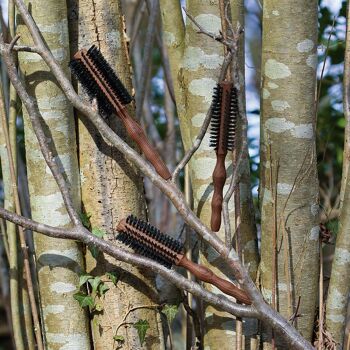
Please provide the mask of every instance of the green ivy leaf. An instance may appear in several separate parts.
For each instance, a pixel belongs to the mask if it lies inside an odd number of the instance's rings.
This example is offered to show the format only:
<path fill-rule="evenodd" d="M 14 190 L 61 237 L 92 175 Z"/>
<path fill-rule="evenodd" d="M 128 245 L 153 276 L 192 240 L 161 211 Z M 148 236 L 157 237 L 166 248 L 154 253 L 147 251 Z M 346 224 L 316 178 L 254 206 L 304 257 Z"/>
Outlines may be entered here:
<path fill-rule="evenodd" d="M 100 296 L 102 296 L 110 289 L 105 283 L 101 282 L 98 287 L 98 292 Z"/>
<path fill-rule="evenodd" d="M 107 233 L 101 229 L 94 227 L 91 232 L 96 236 L 100 238 L 104 238 L 102 237 Z"/>
<path fill-rule="evenodd" d="M 91 226 L 90 219 L 92 215 L 89 213 L 80 213 L 80 219 L 84 227 L 88 228 L 89 230 Z"/>
<path fill-rule="evenodd" d="M 89 280 L 89 284 L 90 284 L 92 288 L 92 292 L 95 292 L 96 293 L 99 286 L 101 282 L 101 278 L 97 276 L 97 277 L 94 278 Z"/>
<path fill-rule="evenodd" d="M 95 246 L 91 246 L 90 245 L 89 250 L 94 259 L 98 259 L 97 258 L 100 253 L 99 249 Z"/>
<path fill-rule="evenodd" d="M 119 279 L 119 275 L 115 272 L 107 272 L 106 275 L 112 282 L 115 285 L 117 285 L 117 283 Z"/>
<path fill-rule="evenodd" d="M 125 340 L 123 336 L 119 335 L 115 335 L 113 338 L 114 340 L 120 342 L 124 342 L 124 340 Z"/>
<path fill-rule="evenodd" d="M 166 316 L 169 323 L 170 325 L 175 318 L 178 312 L 178 306 L 176 305 L 167 305 L 169 304 L 165 305 L 163 309 L 162 310 L 162 314 L 163 312 Z"/>
<path fill-rule="evenodd" d="M 84 284 L 90 279 L 93 279 L 93 276 L 86 274 L 82 274 L 84 275 L 80 275 L 79 282 L 79 287 L 80 287 Z"/>
<path fill-rule="evenodd" d="M 73 296 L 78 302 L 80 306 L 81 307 L 83 308 L 89 306 L 89 307 L 93 307 L 94 306 L 94 302 L 92 297 L 91 296 L 86 294 L 83 292 L 78 292 L 73 295 Z"/>
<path fill-rule="evenodd" d="M 100 229 L 95 227 L 96 228 L 92 228 L 92 234 L 93 234 L 99 238 L 103 238 L 103 237 L 106 233 L 106 232 Z M 88 247 L 92 255 L 96 260 L 100 252 L 98 248 L 96 246 L 92 245 Z"/>
<path fill-rule="evenodd" d="M 141 346 L 143 345 L 145 338 L 147 330 L 150 328 L 148 321 L 146 320 L 139 319 L 133 326 L 137 329 L 138 334 Z"/>
<path fill-rule="evenodd" d="M 103 310 L 103 308 L 102 304 L 98 303 L 94 306 L 94 310 L 95 310 L 99 312 Z"/>

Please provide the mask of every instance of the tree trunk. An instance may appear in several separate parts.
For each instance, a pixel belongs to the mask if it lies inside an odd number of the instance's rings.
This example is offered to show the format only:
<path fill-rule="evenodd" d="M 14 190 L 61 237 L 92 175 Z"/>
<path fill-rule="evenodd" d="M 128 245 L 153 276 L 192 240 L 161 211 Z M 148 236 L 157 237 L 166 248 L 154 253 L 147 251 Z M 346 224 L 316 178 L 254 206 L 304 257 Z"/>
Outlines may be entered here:
<path fill-rule="evenodd" d="M 197 33 L 197 29 L 187 17 L 185 29 L 183 26 L 179 2 L 171 0 L 161 0 L 161 11 L 163 22 L 164 35 L 168 50 L 170 63 L 174 82 L 181 133 L 185 151 L 189 149 L 203 122 L 212 100 L 213 89 L 216 84 L 223 59 L 223 46 L 212 39 Z M 211 209 L 211 199 L 213 194 L 212 177 L 213 170 L 216 162 L 215 151 L 209 147 L 209 129 L 200 147 L 189 163 L 194 202 L 194 210 L 200 218 L 206 225 L 210 225 Z M 249 178 L 249 163 L 246 157 L 242 169 L 243 176 L 240 183 L 241 225 L 242 238 L 241 245 L 246 264 L 250 264 L 250 271 L 254 277 L 258 260 L 255 229 Z M 236 341 L 235 324 L 232 316 L 221 312 L 210 306 L 205 306 L 205 329 L 204 346 L 213 349 L 232 349 Z M 208 31 L 218 33 L 221 29 L 221 22 L 218 1 L 205 1 L 193 0 L 187 2 L 187 11 Z M 203 246 L 201 259 L 203 264 L 207 265 L 216 273 L 223 275 L 226 269 L 224 264 L 213 249 Z M 236 20 L 243 24 L 242 1 L 231 1 L 234 20 L 233 27 L 236 28 Z M 229 207 L 232 228 L 235 227 L 235 220 L 234 201 L 232 197 Z M 226 159 L 226 168 L 229 168 L 228 175 L 232 174 L 232 157 L 229 153 Z M 225 241 L 223 223 L 218 234 Z M 250 325 L 243 330 L 247 335 L 252 329 Z M 226 192 L 230 178 L 223 190 Z M 212 287 L 208 285 L 209 290 L 218 291 Z M 241 68 L 244 73 L 243 62 Z"/>
<path fill-rule="evenodd" d="M 263 6 L 262 78 L 261 123 L 261 179 L 259 195 L 261 208 L 262 235 L 261 254 L 261 289 L 266 301 L 274 305 L 288 320 L 295 311 L 300 296 L 300 307 L 297 313 L 303 316 L 295 318 L 295 325 L 304 337 L 311 342 L 318 289 L 318 256 L 319 248 L 318 185 L 315 150 L 315 91 L 317 56 L 317 1 L 264 0 Z"/>
<path fill-rule="evenodd" d="M 117 335 L 124 337 L 124 343 L 119 344 L 121 349 L 140 349 L 140 343 L 136 329 L 131 325 L 140 319 L 147 320 L 150 326 L 146 335 L 144 347 L 148 349 L 162 349 L 164 345 L 160 316 L 157 310 L 158 299 L 155 283 L 154 274 L 113 259 L 102 253 L 95 260 L 88 251 L 86 261 L 88 273 L 102 278 L 110 289 L 98 302 L 104 311 L 92 315 L 93 340 L 95 349 L 111 349 L 117 345 L 113 337 Z M 137 170 L 118 152 L 105 143 L 95 128 L 82 117 L 79 121 L 79 152 L 83 207 L 85 212 L 91 214 L 90 220 L 93 227 L 97 227 L 109 232 L 105 237 L 112 244 L 119 244 L 114 240 L 115 228 L 119 220 L 132 213 L 140 217 L 145 217 L 145 204 L 142 178 Z M 105 1 L 69 0 L 69 21 L 71 40 L 73 44 L 72 55 L 80 48 L 88 48 L 94 44 L 100 49 L 106 59 L 115 70 L 129 91 L 131 91 L 130 63 L 127 54 L 120 0 Z M 124 127 L 115 114 L 105 119 L 110 127 L 124 139 L 128 139 Z M 115 273 L 119 282 L 115 286 L 107 277 L 106 273 Z M 130 112 L 134 113 L 133 107 L 128 107 Z"/>
<path fill-rule="evenodd" d="M 344 78 L 343 85 L 344 113 L 346 120 L 343 166 L 341 193 L 341 212 L 339 222 L 339 227 L 337 235 L 335 252 L 334 252 L 328 296 L 326 306 L 326 326 L 333 338 L 339 345 L 340 350 L 343 344 L 344 339 L 350 287 L 350 239 L 349 241 L 350 229 L 349 213 L 350 207 L 350 177 L 348 176 L 350 156 L 350 138 L 349 140 L 350 128 L 349 118 L 350 112 L 350 69 L 349 65 L 350 57 L 350 8 L 348 3 L 347 14 L 347 25 L 346 48 L 344 64 Z"/>
<path fill-rule="evenodd" d="M 77 242 L 50 238 L 36 233 L 34 237 L 42 319 L 45 331 L 45 341 L 48 349 L 59 349 L 63 347 L 86 350 L 90 348 L 90 339 L 87 318 L 85 313 L 73 297 L 78 288 L 79 275 L 84 270 L 81 246 Z M 36 53 L 19 53 L 20 66 L 24 76 L 29 93 L 36 98 L 42 117 L 43 126 L 48 139 L 54 141 L 53 156 L 60 165 L 69 185 L 72 197 L 77 209 L 80 209 L 79 177 L 74 127 L 73 111 L 61 90 L 58 86 L 46 65 Z M 53 177 L 42 156 L 25 108 L 23 109 L 25 122 L 25 134 L 26 152 L 31 208 L 33 219 L 53 226 L 68 227 L 72 224 L 66 211 L 62 197 Z M 29 4 L 30 10 L 47 44 L 52 51 L 55 57 L 68 73 L 69 49 L 66 2 L 54 0 L 44 1 L 38 0 Z M 18 31 L 21 35 L 21 43 L 25 45 L 31 45 L 32 41 L 27 30 L 19 18 L 18 25 Z"/>

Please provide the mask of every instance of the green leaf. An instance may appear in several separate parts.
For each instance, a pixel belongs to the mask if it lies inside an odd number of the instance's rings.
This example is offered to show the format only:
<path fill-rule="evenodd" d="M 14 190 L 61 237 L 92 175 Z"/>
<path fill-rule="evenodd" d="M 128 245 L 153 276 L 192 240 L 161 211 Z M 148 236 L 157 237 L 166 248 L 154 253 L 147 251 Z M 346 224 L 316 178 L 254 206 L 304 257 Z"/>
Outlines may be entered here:
<path fill-rule="evenodd" d="M 93 234 L 98 237 L 101 238 L 107 233 L 101 229 L 94 227 L 96 228 L 92 228 L 92 232 L 91 230 L 92 234 Z"/>
<path fill-rule="evenodd" d="M 93 279 L 93 276 L 86 274 L 82 274 L 84 275 L 80 275 L 79 282 L 79 287 L 80 287 L 84 284 L 90 279 Z"/>
<path fill-rule="evenodd" d="M 92 291 L 96 293 L 99 286 L 101 282 L 101 278 L 97 276 L 97 277 L 94 278 L 89 280 L 89 284 L 91 285 L 92 289 Z"/>
<path fill-rule="evenodd" d="M 337 120 L 337 125 L 342 128 L 345 128 L 346 124 L 345 118 L 342 118 Z"/>
<path fill-rule="evenodd" d="M 170 325 L 175 318 L 178 312 L 178 306 L 176 305 L 167 305 L 169 304 L 165 305 L 163 309 L 162 310 L 162 314 L 163 312 L 166 316 L 169 323 Z"/>
<path fill-rule="evenodd" d="M 150 326 L 147 320 L 144 320 L 140 319 L 133 325 L 137 330 L 141 346 L 143 345 L 145 339 L 146 333 Z"/>
<path fill-rule="evenodd" d="M 114 340 L 120 342 L 124 342 L 124 340 L 125 340 L 123 336 L 119 335 L 115 335 L 113 338 Z"/>
<path fill-rule="evenodd" d="M 98 259 L 97 258 L 100 253 L 99 249 L 95 246 L 89 246 L 89 250 L 94 259 Z"/>
<path fill-rule="evenodd" d="M 117 283 L 119 279 L 119 275 L 115 272 L 107 272 L 106 275 L 112 282 L 115 285 L 117 285 Z"/>
<path fill-rule="evenodd" d="M 100 296 L 102 296 L 110 289 L 105 283 L 101 282 L 98 287 L 98 292 Z"/>
<path fill-rule="evenodd" d="M 80 306 L 81 307 L 83 308 L 89 306 L 89 307 L 93 307 L 94 306 L 94 302 L 92 297 L 91 296 L 86 294 L 83 292 L 78 292 L 73 295 L 73 296 L 78 302 Z"/>
<path fill-rule="evenodd" d="M 80 213 L 80 218 L 83 225 L 85 227 L 89 229 L 90 229 L 91 226 L 90 219 L 92 215 L 89 213 Z"/>
<path fill-rule="evenodd" d="M 100 229 L 95 227 L 96 228 L 92 228 L 92 234 L 93 234 L 99 238 L 103 238 L 103 237 L 106 233 L 106 232 Z M 92 255 L 96 260 L 100 252 L 98 248 L 96 246 L 92 245 L 88 247 Z"/>
<path fill-rule="evenodd" d="M 95 303 L 94 310 L 95 310 L 99 312 L 103 310 L 103 308 L 102 304 L 97 303 L 96 305 Z"/>

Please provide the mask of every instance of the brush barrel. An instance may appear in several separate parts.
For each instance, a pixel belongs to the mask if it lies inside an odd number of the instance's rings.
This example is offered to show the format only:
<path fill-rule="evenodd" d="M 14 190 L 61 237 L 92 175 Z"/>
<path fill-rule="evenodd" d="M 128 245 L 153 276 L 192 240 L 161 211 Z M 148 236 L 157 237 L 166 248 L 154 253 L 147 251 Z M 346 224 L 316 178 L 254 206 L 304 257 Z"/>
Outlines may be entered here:
<path fill-rule="evenodd" d="M 137 144 L 149 162 L 152 164 L 159 175 L 166 180 L 171 179 L 171 174 L 167 167 L 163 161 L 160 157 L 158 153 L 149 143 L 145 134 L 143 130 L 137 122 L 128 116 L 124 118 L 121 118 L 129 135 Z"/>
<path fill-rule="evenodd" d="M 227 153 L 217 154 L 217 160 L 215 168 L 212 176 L 213 180 L 214 192 L 211 204 L 211 210 L 212 208 L 211 217 L 211 230 L 215 232 L 219 231 L 221 224 L 221 217 L 223 197 L 223 188 L 225 184 L 226 179 L 225 158 Z"/>
<path fill-rule="evenodd" d="M 224 293 L 233 297 L 238 301 L 245 304 L 250 305 L 251 301 L 245 292 L 232 283 L 217 276 L 211 270 L 204 266 L 195 263 L 186 258 L 184 255 L 178 264 L 178 265 L 183 267 L 189 271 L 196 277 L 200 280 L 211 284 L 215 286 L 219 289 Z"/>

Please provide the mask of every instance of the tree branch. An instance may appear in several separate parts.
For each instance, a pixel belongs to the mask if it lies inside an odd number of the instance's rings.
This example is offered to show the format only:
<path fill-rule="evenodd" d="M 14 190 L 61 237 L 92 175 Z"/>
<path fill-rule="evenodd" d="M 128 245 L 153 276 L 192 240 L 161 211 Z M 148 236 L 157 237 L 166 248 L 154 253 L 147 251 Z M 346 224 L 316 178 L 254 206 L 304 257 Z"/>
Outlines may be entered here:
<path fill-rule="evenodd" d="M 207 112 L 207 113 L 200 130 L 190 149 L 186 152 L 183 158 L 176 167 L 173 173 L 172 178 L 172 182 L 175 183 L 179 174 L 189 161 L 193 155 L 199 148 L 208 128 L 211 121 L 212 111 L 212 104 Z M 219 77 L 219 81 L 224 80 L 233 56 L 230 51 L 225 57 L 222 65 L 221 70 Z"/>
<path fill-rule="evenodd" d="M 161 265 L 152 260 L 132 253 L 122 249 L 94 235 L 84 227 L 75 227 L 71 229 L 67 229 L 46 225 L 13 213 L 0 207 L 0 217 L 12 222 L 20 226 L 51 237 L 56 238 L 76 240 L 94 247 L 116 259 L 130 264 L 149 269 L 167 279 L 179 288 L 187 291 L 209 303 L 234 315 L 242 317 L 258 317 L 258 314 L 254 307 L 237 304 L 233 302 L 223 295 L 217 295 L 207 291 L 197 283 L 187 279 L 180 274 Z"/>
<path fill-rule="evenodd" d="M 141 71 L 141 74 L 139 78 L 138 87 L 139 85 L 138 93 L 136 96 L 137 107 L 136 109 L 137 119 L 140 121 L 143 109 L 143 105 L 145 98 L 149 77 L 149 68 L 152 64 L 152 55 L 155 33 L 157 26 L 157 21 L 159 10 L 159 5 L 158 0 L 151 0 L 151 7 L 149 11 L 148 22 L 146 33 L 145 43 L 143 51 L 143 59 Z"/>
<path fill-rule="evenodd" d="M 155 185 L 170 199 L 187 224 L 193 229 L 209 244 L 221 255 L 233 272 L 238 281 L 244 288 L 249 295 L 253 302 L 253 306 L 258 313 L 257 317 L 272 327 L 276 329 L 291 347 L 295 349 L 313 349 L 310 343 L 305 340 L 282 316 L 273 310 L 264 301 L 262 296 L 249 276 L 248 272 L 242 265 L 233 249 L 229 250 L 221 240 L 202 223 L 190 209 L 186 203 L 182 193 L 173 183 L 166 181 L 159 176 L 138 153 L 131 148 L 113 132 L 95 110 L 88 104 L 80 99 L 74 90 L 71 84 L 45 44 L 36 25 L 23 2 L 23 0 L 15 0 L 18 9 L 33 38 L 35 46 L 38 48 L 41 56 L 49 67 L 69 100 L 73 105 L 77 109 L 89 119 L 100 132 L 104 139 L 122 153 L 125 157 L 139 168 L 150 180 Z M 20 84 L 18 77 L 10 65 L 9 70 L 9 75 L 13 83 Z M 140 262 L 140 258 L 128 252 L 128 257 L 123 261 L 136 263 Z M 102 244 L 107 254 L 109 251 L 116 254 L 116 247 L 109 246 L 108 243 L 102 240 Z M 34 103 L 24 95 L 24 102 L 30 106 Z M 164 268 L 158 267 L 159 273 L 164 274 Z M 190 281 L 184 279 L 184 285 L 189 286 Z M 150 260 L 146 259 L 148 263 L 142 266 L 150 266 Z M 9 57 L 4 57 L 8 61 Z M 172 274 L 166 276 L 170 278 Z M 113 256 L 118 259 L 117 255 Z M 118 257 L 122 260 L 122 256 Z M 191 291 L 193 287 L 191 284 Z"/>
<path fill-rule="evenodd" d="M 41 116 L 35 100 L 30 97 L 24 86 L 19 79 L 16 73 L 16 68 L 14 59 L 12 55 L 12 49 L 20 37 L 18 34 L 7 47 L 6 45 L 3 53 L 9 72 L 11 72 L 13 80 L 10 78 L 21 99 L 24 103 L 27 109 L 32 125 L 40 146 L 43 156 L 53 175 L 61 192 L 67 211 L 73 223 L 77 226 L 81 225 L 80 219 L 75 209 L 70 195 L 68 186 L 54 158 L 49 146 L 49 142 L 42 127 Z M 0 44 L 4 45 L 2 37 L 0 37 Z"/>

